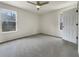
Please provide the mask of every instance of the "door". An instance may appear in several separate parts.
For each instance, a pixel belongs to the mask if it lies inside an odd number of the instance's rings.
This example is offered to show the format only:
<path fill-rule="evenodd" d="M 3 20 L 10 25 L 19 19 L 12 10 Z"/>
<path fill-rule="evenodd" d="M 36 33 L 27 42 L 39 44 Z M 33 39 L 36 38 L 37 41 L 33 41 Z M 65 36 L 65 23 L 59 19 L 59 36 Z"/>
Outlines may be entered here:
<path fill-rule="evenodd" d="M 77 44 L 77 35 L 78 37 L 77 32 L 77 14 L 76 9 L 71 9 L 69 10 L 68 10 L 64 12 L 63 12 L 62 16 L 63 22 L 63 31 L 62 29 L 63 33 L 63 37 L 65 41 L 66 40 L 73 43 Z"/>

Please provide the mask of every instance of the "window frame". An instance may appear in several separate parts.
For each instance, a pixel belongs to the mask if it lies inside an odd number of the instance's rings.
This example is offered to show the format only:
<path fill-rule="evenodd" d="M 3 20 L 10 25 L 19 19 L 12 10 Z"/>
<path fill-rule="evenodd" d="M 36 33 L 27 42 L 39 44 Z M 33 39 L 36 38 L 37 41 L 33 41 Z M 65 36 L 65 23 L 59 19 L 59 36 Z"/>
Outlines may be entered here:
<path fill-rule="evenodd" d="M 0 8 L 0 9 L 11 10 L 9 11 L 14 11 L 16 15 L 16 20 L 15 21 L 16 25 L 15 28 L 16 26 L 15 31 L 4 31 L 6 32 L 1 31 L 2 34 L 3 33 L 12 33 L 17 32 L 17 11 L 10 9 L 4 8 Z M 0 20 L 1 22 L 1 30 L 2 30 L 2 20 Z"/>

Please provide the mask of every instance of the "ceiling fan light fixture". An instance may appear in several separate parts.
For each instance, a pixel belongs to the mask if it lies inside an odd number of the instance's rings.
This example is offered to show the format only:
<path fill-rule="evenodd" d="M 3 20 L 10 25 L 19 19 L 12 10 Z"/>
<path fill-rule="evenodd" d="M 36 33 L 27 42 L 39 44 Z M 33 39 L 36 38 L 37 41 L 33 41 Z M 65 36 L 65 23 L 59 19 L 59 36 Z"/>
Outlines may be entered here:
<path fill-rule="evenodd" d="M 36 4 L 36 8 L 40 9 L 39 8 L 42 6 L 37 5 Z"/>
<path fill-rule="evenodd" d="M 38 11 L 41 7 L 42 6 L 48 4 L 48 2 L 40 3 L 42 1 L 36 1 L 36 3 L 35 3 L 28 1 L 28 3 L 35 5 L 35 6 L 37 9 Z"/>

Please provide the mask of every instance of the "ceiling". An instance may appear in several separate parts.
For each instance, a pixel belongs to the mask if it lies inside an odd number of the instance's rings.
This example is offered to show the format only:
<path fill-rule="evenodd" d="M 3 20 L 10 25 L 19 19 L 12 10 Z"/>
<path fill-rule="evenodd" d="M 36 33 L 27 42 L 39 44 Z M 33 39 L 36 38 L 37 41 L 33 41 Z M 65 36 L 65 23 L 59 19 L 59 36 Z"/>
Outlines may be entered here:
<path fill-rule="evenodd" d="M 39 13 L 43 13 L 47 12 L 58 9 L 66 7 L 70 5 L 76 4 L 78 2 L 76 1 L 49 1 L 49 4 L 47 4 L 41 7 L 39 11 L 37 9 L 35 6 L 36 5 L 33 5 L 26 2 L 28 1 L 2 1 L 2 3 L 8 4 L 14 6 L 27 10 L 31 11 L 32 12 Z M 36 3 L 36 1 L 31 1 L 34 3 Z M 45 2 L 46 1 L 41 1 L 41 3 Z"/>

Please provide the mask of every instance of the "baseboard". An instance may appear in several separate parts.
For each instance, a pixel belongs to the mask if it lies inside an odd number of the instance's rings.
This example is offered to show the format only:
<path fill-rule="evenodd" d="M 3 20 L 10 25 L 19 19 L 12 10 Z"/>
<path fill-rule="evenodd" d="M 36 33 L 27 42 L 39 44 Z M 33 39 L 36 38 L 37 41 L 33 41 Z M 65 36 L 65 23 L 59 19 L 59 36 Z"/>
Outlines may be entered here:
<path fill-rule="evenodd" d="M 27 36 L 21 37 L 14 39 L 2 42 L 0 42 L 0 44 L 6 43 L 17 40 L 30 37 L 38 35 L 42 35 L 40 34 L 50 36 L 58 38 L 62 38 L 57 36 L 46 34 L 42 33 L 38 33 L 36 34 L 29 35 Z"/>
<path fill-rule="evenodd" d="M 35 36 L 40 34 L 38 33 L 36 34 L 34 34 L 26 36 L 21 37 L 14 39 L 1 42 L 0 43 L 1 44 L 6 43 L 17 40 L 30 37 Z"/>
<path fill-rule="evenodd" d="M 79 45 L 78 44 L 68 41 L 63 39 L 64 42 L 70 43 L 75 45 Z"/>
<path fill-rule="evenodd" d="M 42 33 L 38 33 L 41 34 L 54 37 L 59 38 L 63 39 L 62 38 L 62 37 L 57 36 L 48 34 Z"/>

